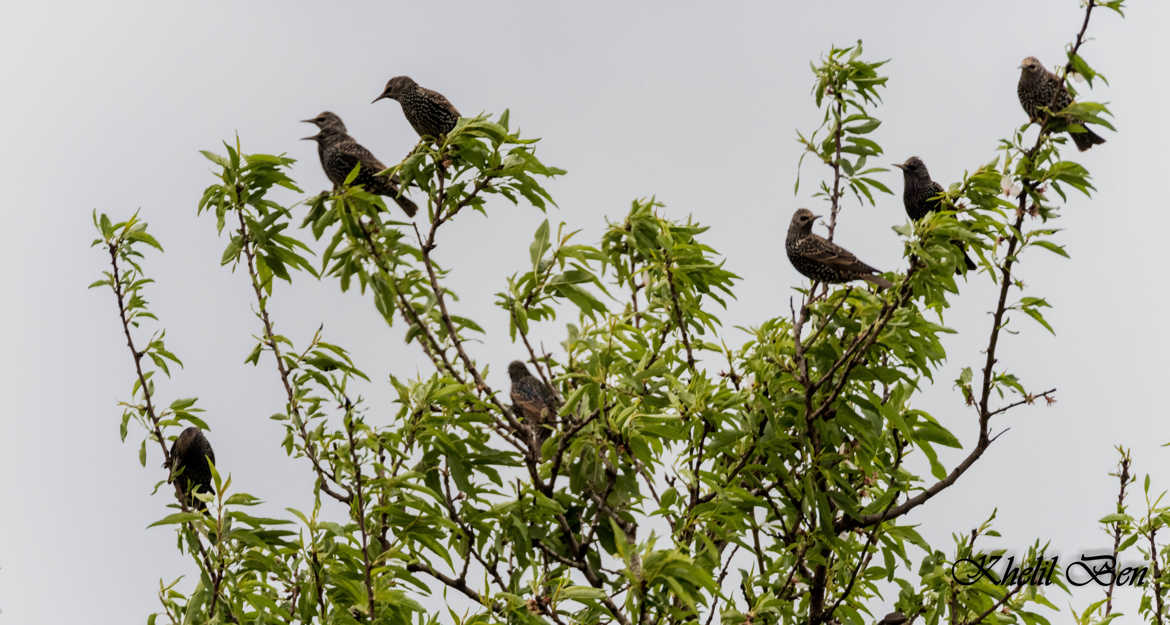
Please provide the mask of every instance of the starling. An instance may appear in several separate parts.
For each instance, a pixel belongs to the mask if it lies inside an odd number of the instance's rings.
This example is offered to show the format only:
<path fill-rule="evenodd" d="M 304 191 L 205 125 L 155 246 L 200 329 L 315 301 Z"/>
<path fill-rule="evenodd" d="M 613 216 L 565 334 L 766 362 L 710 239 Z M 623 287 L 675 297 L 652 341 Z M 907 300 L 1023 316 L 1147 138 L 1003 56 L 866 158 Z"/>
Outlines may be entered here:
<path fill-rule="evenodd" d="M 542 444 L 551 433 L 557 412 L 560 406 L 560 401 L 548 386 L 530 374 L 525 365 L 520 361 L 512 361 L 507 368 L 511 382 L 511 397 L 518 419 L 536 429 L 538 444 Z"/>
<path fill-rule="evenodd" d="M 943 208 L 943 201 L 938 196 L 944 192 L 943 186 L 932 180 L 924 162 L 916 156 L 912 156 L 903 163 L 892 164 L 903 171 L 904 185 L 903 201 L 906 212 L 911 219 L 917 221 L 930 212 L 937 212 Z M 976 269 L 976 265 L 967 253 L 962 243 L 956 241 L 955 244 L 963 254 L 965 265 L 968 270 Z M 962 269 L 957 269 L 955 273 L 961 273 Z"/>
<path fill-rule="evenodd" d="M 1047 107 L 1050 111 L 1059 112 L 1074 103 L 1061 78 L 1048 71 L 1036 57 L 1026 57 L 1020 65 L 1021 72 L 1017 88 L 1018 97 L 1021 105 L 1032 121 L 1042 121 L 1044 114 L 1040 107 Z M 1084 151 L 1097 144 L 1105 143 L 1104 139 L 1085 126 L 1083 132 L 1068 131 L 1078 149 Z"/>
<path fill-rule="evenodd" d="M 184 429 L 173 443 L 170 454 L 170 474 L 167 481 L 174 483 L 177 498 L 187 507 L 201 510 L 205 509 L 205 503 L 193 495 L 197 491 L 212 493 L 211 464 L 216 461 L 211 445 L 200 429 L 192 426 Z"/>
<path fill-rule="evenodd" d="M 893 611 L 881 619 L 876 625 L 905 625 L 908 621 L 907 617 L 900 611 Z"/>
<path fill-rule="evenodd" d="M 396 76 L 388 81 L 382 93 L 373 102 L 388 98 L 399 102 L 406 118 L 415 131 L 422 137 L 437 139 L 451 131 L 461 115 L 448 99 L 438 92 L 420 86 L 408 76 Z"/>
<path fill-rule="evenodd" d="M 327 177 L 336 187 L 342 185 L 355 166 L 360 162 L 361 166 L 354 183 L 359 184 L 368 192 L 392 198 L 408 216 L 414 217 L 418 207 L 408 198 L 401 194 L 398 178 L 375 175 L 387 168 L 376 157 L 347 134 L 345 126 L 338 116 L 330 112 L 326 111 L 313 118 L 301 121 L 315 124 L 319 129 L 318 134 L 303 139 L 316 141 L 320 160 Z"/>
<path fill-rule="evenodd" d="M 857 279 L 862 279 L 883 288 L 892 287 L 891 283 L 877 274 L 878 270 L 858 260 L 853 254 L 841 247 L 811 232 L 813 221 L 820 218 L 807 209 L 801 208 L 794 213 L 789 228 L 785 244 L 787 256 L 798 272 L 814 280 L 829 283 L 842 283 Z"/>

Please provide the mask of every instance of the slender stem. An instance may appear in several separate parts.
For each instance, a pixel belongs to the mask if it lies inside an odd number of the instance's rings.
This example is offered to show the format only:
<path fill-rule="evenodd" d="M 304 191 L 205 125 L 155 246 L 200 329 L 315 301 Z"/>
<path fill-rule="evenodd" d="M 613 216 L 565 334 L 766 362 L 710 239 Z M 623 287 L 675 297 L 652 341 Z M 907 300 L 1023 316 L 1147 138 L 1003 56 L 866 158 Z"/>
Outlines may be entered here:
<path fill-rule="evenodd" d="M 1056 387 L 1037 394 L 1029 394 L 1022 399 L 1015 401 L 997 409 L 991 411 L 990 416 L 994 416 L 1000 414 L 1020 405 L 1033 403 L 1037 399 L 1050 397 L 1057 391 Z"/>
<path fill-rule="evenodd" d="M 1117 475 L 1119 479 L 1119 489 L 1116 506 L 1116 513 L 1124 515 L 1126 490 L 1130 480 L 1130 458 L 1127 454 L 1123 454 Z M 1123 531 L 1122 521 L 1116 521 L 1114 525 L 1112 554 L 1114 562 L 1116 562 Z M 1112 575 L 1106 593 L 1106 601 L 1105 618 L 1112 613 L 1112 601 L 1117 575 Z"/>
<path fill-rule="evenodd" d="M 170 452 L 166 445 L 161 432 L 160 419 L 155 411 L 152 400 L 152 392 L 142 367 L 142 359 L 145 353 L 136 348 L 130 328 L 130 322 L 125 303 L 125 292 L 122 285 L 122 276 L 118 262 L 118 252 L 122 241 L 108 243 L 108 247 L 111 263 L 113 276 L 111 281 L 119 312 L 120 319 L 126 342 L 132 356 L 139 385 L 142 391 L 145 402 L 145 412 L 149 419 L 153 435 L 160 446 L 167 467 L 171 466 Z"/>
<path fill-rule="evenodd" d="M 687 363 L 693 375 L 695 373 L 696 363 L 693 353 L 686 322 L 683 317 L 679 300 L 679 293 L 674 283 L 673 273 L 671 267 L 673 261 L 669 255 L 665 258 L 664 265 L 664 269 L 669 290 L 671 295 L 672 309 L 675 317 L 675 321 L 681 334 L 681 339 L 684 345 L 687 357 Z"/>
<path fill-rule="evenodd" d="M 442 573 L 432 568 L 429 564 L 418 562 L 407 564 L 406 570 L 410 572 L 422 572 L 438 580 L 447 586 L 460 592 L 478 604 L 487 606 L 482 596 L 468 585 L 465 579 L 457 579 Z M 503 609 L 491 604 L 492 609 L 503 611 Z"/>
<path fill-rule="evenodd" d="M 365 515 L 365 504 L 363 492 L 363 477 L 354 434 L 354 428 L 352 410 L 352 405 L 347 397 L 346 402 L 345 426 L 354 473 L 354 492 L 356 496 L 356 507 L 355 514 L 360 534 L 364 582 L 367 593 L 367 600 L 368 618 L 370 622 L 376 622 L 375 601 L 375 595 L 372 578 L 372 565 L 369 555 L 369 541 Z"/>
<path fill-rule="evenodd" d="M 834 178 L 831 199 L 831 209 L 827 240 L 832 241 L 834 236 L 837 217 L 840 210 L 840 201 L 841 193 L 840 189 L 841 177 L 841 142 L 843 131 L 842 125 L 843 99 L 840 93 L 835 91 L 834 96 L 835 103 L 834 114 L 834 145 L 833 174 Z"/>
<path fill-rule="evenodd" d="M 1164 622 L 1163 617 L 1165 610 L 1163 603 L 1161 572 L 1158 560 L 1158 549 L 1156 541 L 1157 528 L 1148 511 L 1147 514 L 1147 523 L 1149 527 L 1147 535 L 1150 551 L 1149 555 L 1152 567 L 1153 576 L 1152 580 L 1153 588 L 1152 594 L 1154 598 L 1154 622 L 1158 625 L 1163 625 Z"/>

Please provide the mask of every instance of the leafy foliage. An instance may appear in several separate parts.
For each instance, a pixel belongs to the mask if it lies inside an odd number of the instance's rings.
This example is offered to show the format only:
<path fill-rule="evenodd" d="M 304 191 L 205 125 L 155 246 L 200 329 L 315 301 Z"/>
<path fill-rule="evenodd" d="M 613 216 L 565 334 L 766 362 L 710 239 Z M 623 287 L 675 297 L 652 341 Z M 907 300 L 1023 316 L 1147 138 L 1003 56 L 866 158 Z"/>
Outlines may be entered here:
<path fill-rule="evenodd" d="M 897 608 L 928 623 L 1049 622 L 1035 607 L 1053 605 L 1038 590 L 955 583 L 952 566 L 975 553 L 976 538 L 995 534 L 990 521 L 956 537 L 950 554 L 927 543 L 904 516 L 956 482 L 994 441 L 991 419 L 1054 393 L 1034 391 L 996 359 L 999 340 L 1021 314 L 1052 330 L 1042 314 L 1049 303 L 1026 289 L 1016 273 L 1031 247 L 1066 256 L 1053 223 L 1068 189 L 1093 193 L 1087 169 L 1060 156 L 1064 140 L 1049 123 L 1028 146 L 1025 126 L 1000 143 L 998 154 L 945 191 L 947 209 L 895 229 L 903 236 L 907 268 L 886 292 L 811 283 L 789 314 L 760 320 L 742 346 L 728 346 L 719 312 L 735 294 L 738 278 L 703 240 L 704 225 L 664 218 L 655 199 L 640 199 L 591 246 L 563 223 L 536 225 L 528 262 L 507 279 L 495 300 L 538 375 L 563 399 L 552 435 L 542 442 L 488 382 L 490 369 L 471 354 L 469 343 L 486 329 L 456 311 L 457 295 L 444 285 L 449 272 L 432 254 L 443 227 L 467 211 L 497 211 L 494 196 L 544 212 L 555 204 L 541 182 L 564 172 L 539 160 L 535 141 L 510 130 L 508 113 L 465 119 L 437 143 L 423 143 L 389 171 L 427 197 L 426 220 L 407 224 L 358 185 L 307 197 L 298 235 L 292 209 L 268 197 L 275 187 L 301 192 L 287 173 L 291 158 L 243 152 L 238 141 L 206 156 L 219 170 L 197 205 L 227 241 L 219 262 L 247 275 L 260 331 L 246 364 L 273 363 L 286 403 L 272 418 L 284 426 L 283 449 L 313 469 L 314 507 L 279 518 L 252 517 L 246 510 L 260 502 L 217 473 L 208 515 L 180 509 L 157 523 L 174 526 L 201 573 L 193 587 L 180 579 L 160 586 L 161 615 L 172 622 L 318 623 L 712 623 L 863 623 L 890 588 L 898 589 Z M 397 409 L 373 419 L 360 394 L 371 379 L 346 352 L 318 332 L 303 346 L 276 332 L 267 307 L 278 280 L 294 284 L 303 275 L 369 293 L 374 307 L 434 364 L 416 380 L 391 375 Z M 824 110 L 822 124 L 799 143 L 833 172 L 817 193 L 831 208 L 830 235 L 847 196 L 867 205 L 890 191 L 867 161 L 883 152 L 873 139 L 884 61 L 866 61 L 860 44 L 831 50 L 814 68 L 814 103 Z M 145 429 L 139 456 L 153 440 L 167 454 L 166 438 L 183 422 L 206 428 L 190 398 L 156 409 L 151 376 L 177 362 L 158 330 L 138 349 L 133 336 L 151 316 L 143 294 L 142 246 L 161 248 L 136 217 L 118 224 L 95 214 L 96 244 L 109 250 L 111 269 L 95 285 L 113 289 L 137 373 L 121 426 L 124 439 L 131 419 Z M 960 448 L 959 439 L 915 401 L 951 356 L 943 348 L 943 312 L 958 289 L 956 239 L 978 254 L 982 269 L 969 275 L 997 284 L 984 365 L 955 379 L 955 406 L 971 411 L 979 437 L 960 464 L 947 468 L 937 448 Z M 558 354 L 537 352 L 528 337 L 537 324 L 564 327 Z M 1104 105 L 1082 101 L 1059 113 L 1072 123 L 1106 125 Z M 1067 71 L 1100 78 L 1079 53 L 1083 30 L 1069 50 Z M 905 460 L 920 453 L 931 476 L 914 475 Z M 1124 526 L 1144 533 L 1166 514 Z M 326 505 L 343 514 L 344 522 L 327 521 Z M 324 242 L 317 260 L 306 237 Z M 423 607 L 442 600 L 445 613 Z"/>

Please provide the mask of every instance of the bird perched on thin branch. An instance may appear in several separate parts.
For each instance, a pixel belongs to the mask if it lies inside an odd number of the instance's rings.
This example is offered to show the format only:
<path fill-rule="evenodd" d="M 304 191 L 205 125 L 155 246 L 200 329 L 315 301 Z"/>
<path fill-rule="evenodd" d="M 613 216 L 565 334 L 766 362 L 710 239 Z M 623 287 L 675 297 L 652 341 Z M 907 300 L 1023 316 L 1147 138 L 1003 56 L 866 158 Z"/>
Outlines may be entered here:
<path fill-rule="evenodd" d="M 389 79 L 383 91 L 373 102 L 388 98 L 398 101 L 408 122 L 421 137 L 429 137 L 436 140 L 450 132 L 461 115 L 448 99 L 438 92 L 420 86 L 408 76 L 397 76 Z"/>
<path fill-rule="evenodd" d="M 785 246 L 788 258 L 798 272 L 816 281 L 831 283 L 844 283 L 858 278 L 882 288 L 892 287 L 892 283 L 878 275 L 878 270 L 862 262 L 847 250 L 811 232 L 813 222 L 820 217 L 807 209 L 801 208 L 794 212 L 788 231 Z"/>
<path fill-rule="evenodd" d="M 1017 92 L 1020 103 L 1032 121 L 1043 121 L 1045 115 L 1041 108 L 1046 107 L 1055 114 L 1072 104 L 1073 100 L 1062 80 L 1043 66 L 1039 60 L 1034 57 L 1026 57 L 1019 66 L 1021 71 L 1017 88 Z M 1068 131 L 1078 149 L 1084 151 L 1097 144 L 1103 144 L 1105 140 L 1085 126 L 1083 132 Z"/>
<path fill-rule="evenodd" d="M 903 163 L 893 163 L 894 166 L 902 170 L 904 179 L 904 187 L 903 200 L 907 215 L 916 222 L 930 212 L 937 212 L 943 208 L 943 200 L 940 196 L 944 191 L 943 187 L 938 183 L 932 180 L 928 170 L 922 160 L 915 156 L 911 156 Z M 967 253 L 965 248 L 961 242 L 956 241 L 955 244 L 963 255 L 966 268 L 970 270 L 975 269 L 976 265 Z M 962 269 L 956 269 L 956 273 L 962 273 Z"/>
<path fill-rule="evenodd" d="M 534 429 L 538 446 L 543 444 L 554 428 L 555 419 L 560 406 L 560 401 L 551 388 L 530 373 L 522 361 L 512 361 L 507 368 L 511 382 L 511 399 L 518 419 Z"/>
<path fill-rule="evenodd" d="M 163 467 L 171 469 L 167 481 L 174 484 L 176 496 L 186 507 L 201 510 L 205 509 L 205 503 L 193 495 L 197 491 L 212 493 L 212 479 L 211 466 L 215 461 L 214 453 L 210 444 L 201 430 L 197 427 L 192 426 L 184 429 L 172 445 L 169 456 L 170 464 Z"/>
<path fill-rule="evenodd" d="M 338 116 L 331 112 L 326 111 L 313 118 L 301 121 L 315 124 L 319 130 L 318 134 L 303 139 L 316 141 L 321 164 L 329 180 L 338 188 L 342 185 L 355 166 L 360 163 L 361 167 L 353 183 L 362 185 L 367 192 L 392 198 L 408 216 L 415 216 L 418 207 L 408 198 L 403 195 L 397 176 L 390 177 L 375 175 L 387 168 L 374 155 L 348 135 L 345 126 Z"/>

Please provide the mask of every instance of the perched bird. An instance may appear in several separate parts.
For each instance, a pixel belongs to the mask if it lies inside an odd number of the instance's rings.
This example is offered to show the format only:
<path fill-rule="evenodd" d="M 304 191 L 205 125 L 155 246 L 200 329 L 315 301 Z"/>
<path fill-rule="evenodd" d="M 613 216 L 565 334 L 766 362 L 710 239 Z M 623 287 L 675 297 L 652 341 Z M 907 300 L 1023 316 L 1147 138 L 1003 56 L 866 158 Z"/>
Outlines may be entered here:
<path fill-rule="evenodd" d="M 788 230 L 785 246 L 788 258 L 797 271 L 813 280 L 830 283 L 842 283 L 857 279 L 862 279 L 884 289 L 893 285 L 877 274 L 878 270 L 858 260 L 853 254 L 841 247 L 811 232 L 813 222 L 820 217 L 801 207 L 794 213 Z"/>
<path fill-rule="evenodd" d="M 551 433 L 557 412 L 560 406 L 560 401 L 550 388 L 540 380 L 530 374 L 525 365 L 520 361 L 512 361 L 507 368 L 511 382 L 511 399 L 518 418 L 536 430 L 538 444 L 542 444 Z"/>
<path fill-rule="evenodd" d="M 916 221 L 922 218 L 929 212 L 935 212 L 943 209 L 943 201 L 938 196 L 944 192 L 943 187 L 932 179 L 923 161 L 916 156 L 912 156 L 903 163 L 893 163 L 894 166 L 902 170 L 904 179 L 904 187 L 903 200 L 906 212 L 910 218 Z M 963 255 L 965 264 L 968 270 L 976 269 L 976 265 L 968 255 L 962 243 L 954 242 Z M 957 269 L 955 273 L 961 273 L 961 269 Z"/>
<path fill-rule="evenodd" d="M 438 92 L 420 86 L 408 76 L 395 76 L 388 81 L 382 93 L 373 102 L 386 98 L 398 101 L 406 118 L 415 131 L 422 137 L 437 139 L 451 131 L 461 115 L 448 99 Z"/>
<path fill-rule="evenodd" d="M 326 111 L 313 118 L 301 121 L 315 124 L 319 129 L 318 134 L 303 139 L 316 141 L 320 160 L 327 177 L 335 186 L 341 186 L 355 166 L 360 162 L 361 166 L 354 183 L 359 184 L 368 192 L 389 197 L 395 201 L 408 216 L 415 216 L 418 207 L 408 198 L 402 195 L 398 178 L 374 175 L 387 168 L 376 157 L 347 134 L 346 127 L 336 114 Z"/>
<path fill-rule="evenodd" d="M 905 625 L 908 621 L 907 617 L 900 611 L 893 611 L 878 621 L 877 625 Z"/>
<path fill-rule="evenodd" d="M 1023 108 L 1032 121 L 1042 121 L 1044 114 L 1040 109 L 1044 107 L 1055 113 L 1067 108 L 1073 101 L 1062 80 L 1043 66 L 1039 60 L 1034 57 L 1026 57 L 1020 65 L 1021 72 L 1017 88 L 1018 98 Z M 1106 141 L 1086 126 L 1083 132 L 1068 131 L 1078 149 L 1084 151 L 1097 144 L 1101 144 Z"/>
<path fill-rule="evenodd" d="M 197 491 L 212 493 L 212 483 L 211 464 L 215 462 L 215 457 L 210 443 L 199 428 L 192 426 L 184 429 L 172 445 L 170 452 L 170 465 L 164 467 L 171 469 L 167 482 L 174 483 L 177 498 L 187 507 L 201 510 L 206 508 L 204 503 L 193 495 Z"/>

